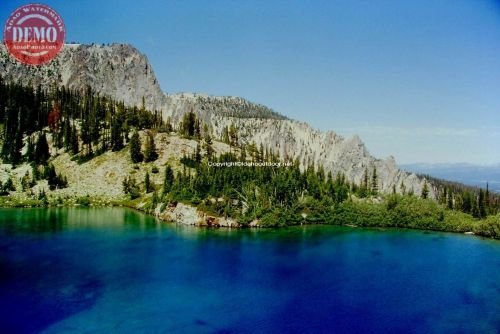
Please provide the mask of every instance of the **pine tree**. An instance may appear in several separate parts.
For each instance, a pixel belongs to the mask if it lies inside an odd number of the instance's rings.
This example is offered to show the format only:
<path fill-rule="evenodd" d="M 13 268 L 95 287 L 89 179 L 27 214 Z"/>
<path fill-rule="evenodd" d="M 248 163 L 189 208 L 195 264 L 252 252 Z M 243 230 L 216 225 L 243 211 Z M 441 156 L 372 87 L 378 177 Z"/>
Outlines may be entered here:
<path fill-rule="evenodd" d="M 31 137 L 31 135 L 28 139 L 27 145 L 26 160 L 29 162 L 34 161 L 35 155 L 35 146 Z"/>
<path fill-rule="evenodd" d="M 115 121 L 112 121 L 111 132 L 111 143 L 112 151 L 119 151 L 124 148 L 123 141 L 121 125 L 117 120 L 113 120 Z"/>
<path fill-rule="evenodd" d="M 72 136 L 71 129 L 71 123 L 67 120 L 63 122 L 64 142 L 64 146 L 67 151 L 71 150 L 71 134 Z"/>
<path fill-rule="evenodd" d="M 228 136 L 229 134 L 230 145 L 233 146 L 237 146 L 238 141 L 238 137 L 237 128 L 233 125 L 235 124 L 231 124 L 230 128 L 229 129 Z"/>
<path fill-rule="evenodd" d="M 154 161 L 158 159 L 158 155 L 155 144 L 154 140 L 154 136 L 152 132 L 148 130 L 146 140 L 144 156 L 146 162 L 150 162 Z"/>
<path fill-rule="evenodd" d="M 141 151 L 141 143 L 139 135 L 137 131 L 134 131 L 130 140 L 130 153 L 131 159 L 133 163 L 138 163 L 143 161 L 143 155 Z"/>
<path fill-rule="evenodd" d="M 201 153 L 200 145 L 198 144 L 196 144 L 196 146 L 194 156 L 194 160 L 196 163 L 200 163 L 202 158 Z"/>
<path fill-rule="evenodd" d="M 4 159 L 14 165 L 18 164 L 21 160 L 21 150 L 23 146 L 23 136 L 26 118 L 26 108 L 20 104 L 20 99 L 22 102 L 22 91 L 21 87 L 16 86 L 10 88 L 11 97 L 6 101 L 5 116 L 2 120 L 4 123 L 3 136 L 2 155 Z"/>
<path fill-rule="evenodd" d="M 70 143 L 70 147 L 72 154 L 74 154 L 75 155 L 79 153 L 79 140 L 77 131 L 78 130 L 74 127 L 71 128 Z"/>
<path fill-rule="evenodd" d="M 368 170 L 366 167 L 365 169 L 360 186 L 359 192 L 359 196 L 363 198 L 368 196 L 369 194 L 369 179 Z"/>
<path fill-rule="evenodd" d="M 371 185 L 371 192 L 373 195 L 377 195 L 378 193 L 378 179 L 376 167 L 374 167 L 373 170 Z"/>
<path fill-rule="evenodd" d="M 198 130 L 196 129 L 197 123 L 197 118 L 195 113 L 192 110 L 184 114 L 180 127 L 181 133 L 184 137 L 190 138 L 194 137 L 197 130 L 199 134 L 199 127 Z"/>
<path fill-rule="evenodd" d="M 453 194 L 451 190 L 449 191 L 448 192 L 447 205 L 448 209 L 452 210 L 453 208 Z"/>
<path fill-rule="evenodd" d="M 443 190 L 440 200 L 441 205 L 442 204 L 446 204 L 447 202 L 447 194 L 448 192 L 447 187 L 444 187 Z"/>
<path fill-rule="evenodd" d="M 38 137 L 38 138 L 35 149 L 34 161 L 38 164 L 46 164 L 49 158 L 50 158 L 49 147 L 46 137 L 45 133 L 43 131 Z"/>
<path fill-rule="evenodd" d="M 482 188 L 481 187 L 479 191 L 478 202 L 479 218 L 485 218 L 486 216 L 485 199 L 484 192 Z"/>
<path fill-rule="evenodd" d="M 466 191 L 463 195 L 461 210 L 466 213 L 471 213 L 472 209 L 472 197 L 469 191 Z"/>
<path fill-rule="evenodd" d="M 194 128 L 194 132 L 193 135 L 195 139 L 199 140 L 201 137 L 201 126 L 200 121 L 197 117 L 195 120 Z"/>
<path fill-rule="evenodd" d="M 14 185 L 13 181 L 11 177 L 9 177 L 3 186 L 4 191 L 8 191 L 7 192 L 11 191 L 15 191 L 16 189 Z"/>
<path fill-rule="evenodd" d="M 485 206 L 486 214 L 488 214 L 490 210 L 490 197 L 489 186 L 488 181 L 486 185 L 485 198 Z"/>
<path fill-rule="evenodd" d="M 366 167 L 365 170 L 363 177 L 363 187 L 367 190 L 369 187 L 369 177 L 368 170 Z"/>
<path fill-rule="evenodd" d="M 88 155 L 92 155 L 92 148 L 91 123 L 89 119 L 90 115 L 86 115 L 82 120 L 81 127 L 81 137 L 83 145 L 82 149 L 88 148 L 86 150 L 86 154 Z"/>
<path fill-rule="evenodd" d="M 424 184 L 422 190 L 421 196 L 423 199 L 427 199 L 428 197 L 429 191 L 427 182 L 425 179 Z"/>
<path fill-rule="evenodd" d="M 145 192 L 148 193 L 152 192 L 154 190 L 151 182 L 149 172 L 146 172 L 144 184 L 145 184 Z"/>
<path fill-rule="evenodd" d="M 154 209 L 159 202 L 159 200 L 158 195 L 156 191 L 154 191 L 152 196 L 151 203 L 152 201 L 152 206 Z"/>
<path fill-rule="evenodd" d="M 210 159 L 212 158 L 214 151 L 212 144 L 213 144 L 212 139 L 209 133 L 207 132 L 205 133 L 204 142 L 204 148 L 207 156 L 209 160 Z"/>
<path fill-rule="evenodd" d="M 165 174 L 163 186 L 163 193 L 165 194 L 170 192 L 172 188 L 172 186 L 175 180 L 174 173 L 172 169 L 168 164 L 165 169 Z"/>
<path fill-rule="evenodd" d="M 41 179 L 40 171 L 37 165 L 33 164 L 32 167 L 32 177 L 34 182 L 35 182 Z"/>
<path fill-rule="evenodd" d="M 57 174 L 56 173 L 55 168 L 52 164 L 48 164 L 44 169 L 44 178 L 47 179 L 49 186 L 50 190 L 54 190 L 56 187 L 57 181 L 56 183 L 57 178 Z"/>

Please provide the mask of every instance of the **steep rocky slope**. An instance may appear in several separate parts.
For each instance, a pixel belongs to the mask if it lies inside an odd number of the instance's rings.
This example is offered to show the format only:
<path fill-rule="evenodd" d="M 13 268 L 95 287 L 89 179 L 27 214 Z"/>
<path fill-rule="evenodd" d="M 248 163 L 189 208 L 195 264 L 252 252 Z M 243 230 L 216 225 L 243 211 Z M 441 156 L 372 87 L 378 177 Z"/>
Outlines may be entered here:
<path fill-rule="evenodd" d="M 385 192 L 390 192 L 394 185 L 399 192 L 402 183 L 407 190 L 413 189 L 416 194 L 420 193 L 425 181 L 411 173 L 399 170 L 392 156 L 385 160 L 377 159 L 370 155 L 367 149 L 359 137 L 344 138 L 331 131 L 323 132 L 314 129 L 305 123 L 288 119 L 264 106 L 251 103 L 239 97 L 216 97 L 193 94 L 177 94 L 171 95 L 163 93 L 147 58 L 132 46 L 123 44 L 101 45 L 86 45 L 73 44 L 65 46 L 60 54 L 54 61 L 43 67 L 30 67 L 19 64 L 8 56 L 2 44 L 0 48 L 0 70 L 5 80 L 35 85 L 62 85 L 76 89 L 84 89 L 87 85 L 100 93 L 123 101 L 129 105 L 140 105 L 144 99 L 147 108 L 161 111 L 165 119 L 169 117 L 176 126 L 185 113 L 192 110 L 212 129 L 214 136 L 221 138 L 224 127 L 234 126 L 238 129 L 240 141 L 247 143 L 253 142 L 278 152 L 281 157 L 298 158 L 303 166 L 312 163 L 317 166 L 323 165 L 326 171 L 343 172 L 349 180 L 360 183 L 366 168 L 370 170 L 375 166 L 379 177 L 379 188 Z M 430 195 L 434 196 L 435 190 L 431 186 Z"/>

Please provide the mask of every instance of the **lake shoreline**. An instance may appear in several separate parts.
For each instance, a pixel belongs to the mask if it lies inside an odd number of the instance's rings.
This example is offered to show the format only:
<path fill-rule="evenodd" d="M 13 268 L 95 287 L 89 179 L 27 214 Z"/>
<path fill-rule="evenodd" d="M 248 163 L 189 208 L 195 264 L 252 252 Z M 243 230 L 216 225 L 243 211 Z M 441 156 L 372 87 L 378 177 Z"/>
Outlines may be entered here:
<path fill-rule="evenodd" d="M 149 210 L 143 205 L 128 200 L 105 198 L 92 198 L 92 201 L 87 204 L 78 204 L 78 199 L 71 199 L 77 202 L 72 204 L 67 202 L 63 204 L 52 205 L 52 204 L 45 206 L 41 205 L 25 206 L 18 206 L 22 203 L 16 202 L 11 206 L 0 205 L 0 209 L 59 208 L 63 209 L 68 208 L 126 208 L 152 217 L 164 223 L 185 226 L 191 226 L 199 228 L 222 229 L 252 229 L 256 230 L 261 229 L 277 229 L 296 226 L 332 226 L 347 227 L 355 229 L 372 229 L 422 231 L 449 233 L 478 237 L 481 239 L 499 240 L 494 236 L 490 236 L 478 234 L 473 231 L 458 231 L 443 229 L 419 228 L 400 226 L 376 225 L 366 226 L 349 223 L 327 223 L 319 221 L 309 222 L 305 220 L 303 222 L 285 225 L 273 226 L 266 226 L 258 223 L 250 224 L 244 224 L 238 223 L 235 219 L 228 217 L 227 218 L 214 216 L 202 211 L 198 207 L 180 202 L 169 208 L 181 208 L 176 214 L 172 215 L 172 210 L 167 214 L 165 210 L 158 210 L 159 206 L 154 210 Z M 193 216 L 194 211 L 198 215 L 199 221 L 193 222 Z M 182 220 L 186 216 L 190 217 L 189 220 Z"/>

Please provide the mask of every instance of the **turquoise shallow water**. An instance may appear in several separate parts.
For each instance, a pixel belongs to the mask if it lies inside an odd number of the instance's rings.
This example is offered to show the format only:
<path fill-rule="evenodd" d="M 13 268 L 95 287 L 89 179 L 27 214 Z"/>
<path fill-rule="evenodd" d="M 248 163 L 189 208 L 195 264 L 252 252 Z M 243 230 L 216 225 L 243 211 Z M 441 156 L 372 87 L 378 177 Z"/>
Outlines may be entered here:
<path fill-rule="evenodd" d="M 500 242 L 462 235 L 416 231 L 362 229 L 316 226 L 261 230 L 219 230 L 177 226 L 158 222 L 151 217 L 126 209 L 0 209 L 0 333 L 309 333 L 498 333 L 500 328 Z"/>

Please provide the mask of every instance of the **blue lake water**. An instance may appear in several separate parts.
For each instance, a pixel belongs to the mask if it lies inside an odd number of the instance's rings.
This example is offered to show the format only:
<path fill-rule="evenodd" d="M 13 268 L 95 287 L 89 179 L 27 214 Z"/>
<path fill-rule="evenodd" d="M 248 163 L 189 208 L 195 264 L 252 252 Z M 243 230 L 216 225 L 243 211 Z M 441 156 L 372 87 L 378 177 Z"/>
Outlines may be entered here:
<path fill-rule="evenodd" d="M 500 242 L 456 234 L 413 231 L 345 228 L 330 226 L 315 226 L 262 230 L 205 229 L 161 223 L 150 217 L 128 209 L 0 209 L 0 333 L 333 333 L 498 333 L 500 329 Z"/>

